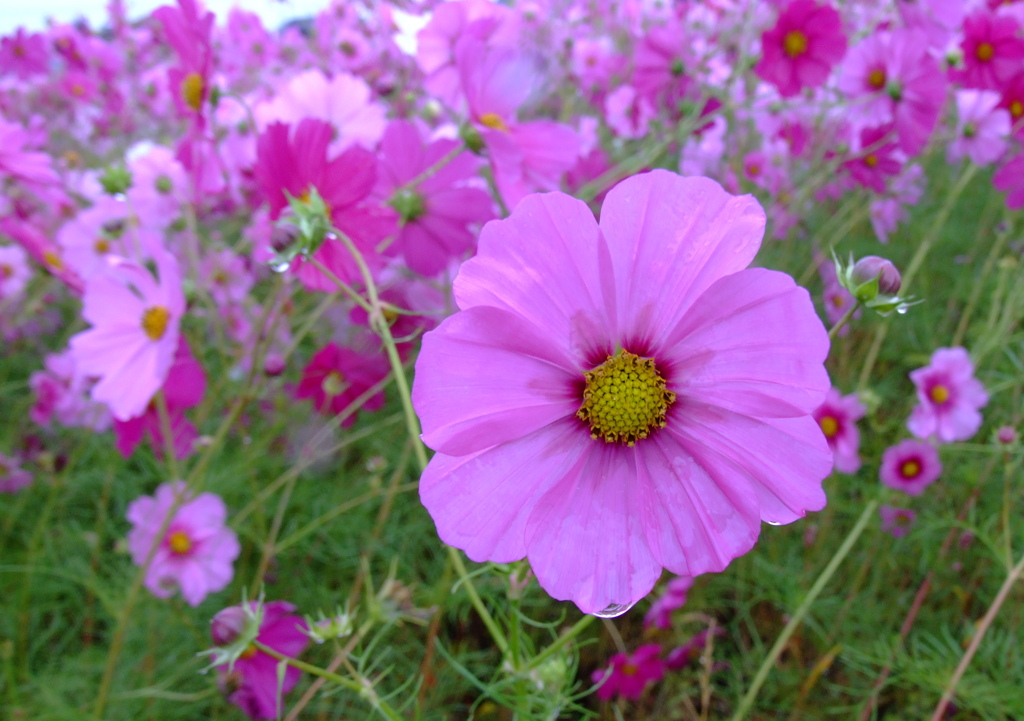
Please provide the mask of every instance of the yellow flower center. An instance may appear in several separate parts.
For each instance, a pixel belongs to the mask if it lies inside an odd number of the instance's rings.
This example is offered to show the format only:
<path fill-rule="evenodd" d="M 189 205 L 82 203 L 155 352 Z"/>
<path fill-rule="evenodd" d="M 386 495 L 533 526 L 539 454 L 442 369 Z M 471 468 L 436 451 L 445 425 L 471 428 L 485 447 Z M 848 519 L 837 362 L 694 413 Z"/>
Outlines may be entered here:
<path fill-rule="evenodd" d="M 799 57 L 807 52 L 808 42 L 807 36 L 804 33 L 794 30 L 787 33 L 784 38 L 783 44 L 785 54 L 791 58 Z"/>
<path fill-rule="evenodd" d="M 0 264 L 0 278 L 10 278 L 14 273 L 13 267 L 8 264 Z"/>
<path fill-rule="evenodd" d="M 653 430 L 665 426 L 667 409 L 674 403 L 676 395 L 666 389 L 666 380 L 659 374 L 653 358 L 644 358 L 621 349 L 615 356 L 610 356 L 598 367 L 584 374 L 586 382 L 581 405 L 575 416 L 589 425 L 592 439 L 602 439 L 607 443 L 622 443 L 632 447 L 639 439 L 647 438 Z"/>
<path fill-rule="evenodd" d="M 878 157 L 873 153 L 868 155 L 864 158 L 864 162 L 869 168 L 873 168 L 877 166 L 879 161 Z"/>
<path fill-rule="evenodd" d="M 191 72 L 182 80 L 180 91 L 183 99 L 187 106 L 193 110 L 198 112 L 202 106 L 204 86 L 202 77 L 199 73 Z"/>
<path fill-rule="evenodd" d="M 98 238 L 94 244 L 94 249 L 97 254 L 105 254 L 109 252 L 110 248 L 110 243 L 106 239 L 102 238 Z"/>
<path fill-rule="evenodd" d="M 921 470 L 920 462 L 912 459 L 904 462 L 900 467 L 900 473 L 903 478 L 908 479 L 914 479 L 920 474 Z"/>
<path fill-rule="evenodd" d="M 55 270 L 60 271 L 64 269 L 64 265 L 62 260 L 56 252 L 52 250 L 46 250 L 43 254 L 43 258 L 45 263 Z"/>
<path fill-rule="evenodd" d="M 826 415 L 819 420 L 819 424 L 826 437 L 830 439 L 835 437 L 838 433 L 839 429 L 839 425 L 838 421 L 834 416 Z"/>
<path fill-rule="evenodd" d="M 990 61 L 994 55 L 994 48 L 991 43 L 983 42 L 976 47 L 976 57 L 979 61 L 986 62 Z"/>
<path fill-rule="evenodd" d="M 180 531 L 176 531 L 170 534 L 168 544 L 173 554 L 180 555 L 188 553 L 192 548 L 192 542 L 186 533 Z"/>
<path fill-rule="evenodd" d="M 627 663 L 622 668 L 622 673 L 627 676 L 634 676 L 638 672 L 638 668 L 635 664 Z"/>
<path fill-rule="evenodd" d="M 870 72 L 867 79 L 870 87 L 877 90 L 882 89 L 885 85 L 887 78 L 885 70 L 881 68 L 876 68 Z"/>
<path fill-rule="evenodd" d="M 1013 118 L 1017 119 L 1024 115 L 1024 101 L 1019 100 L 1015 100 L 1010 103 L 1009 108 L 1010 113 Z"/>
<path fill-rule="evenodd" d="M 322 380 L 321 388 L 326 395 L 332 397 L 340 395 L 343 391 L 345 387 L 345 380 L 343 375 L 337 371 L 332 371 Z"/>
<path fill-rule="evenodd" d="M 257 650 L 254 644 L 250 644 L 239 656 L 239 658 L 244 659 L 248 659 L 257 654 Z"/>
<path fill-rule="evenodd" d="M 498 113 L 485 113 L 480 116 L 480 123 L 487 127 L 505 132 L 508 132 L 508 127 Z"/>
<path fill-rule="evenodd" d="M 170 312 L 166 307 L 160 306 L 153 306 L 146 309 L 143 314 L 141 325 L 148 338 L 153 341 L 159 341 L 165 334 L 170 317 Z"/>
<path fill-rule="evenodd" d="M 928 395 L 932 401 L 938 404 L 942 404 L 949 400 L 950 394 L 949 389 L 945 386 L 940 384 L 931 388 Z"/>

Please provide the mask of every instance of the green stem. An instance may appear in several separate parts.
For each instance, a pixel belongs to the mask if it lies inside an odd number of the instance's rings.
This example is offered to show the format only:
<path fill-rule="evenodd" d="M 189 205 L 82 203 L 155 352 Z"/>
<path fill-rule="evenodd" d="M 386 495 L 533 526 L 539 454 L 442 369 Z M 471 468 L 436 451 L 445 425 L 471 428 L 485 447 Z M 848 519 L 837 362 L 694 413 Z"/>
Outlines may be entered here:
<path fill-rule="evenodd" d="M 828 332 L 828 337 L 830 341 L 834 340 L 839 331 L 848 323 L 860 306 L 860 302 L 855 302 L 841 318 L 836 323 Z"/>
<path fill-rule="evenodd" d="M 539 653 L 526 665 L 525 670 L 532 670 L 538 667 L 542 664 L 549 658 L 560 651 L 595 621 L 597 617 L 590 615 L 584 615 L 581 619 L 549 646 Z"/>
<path fill-rule="evenodd" d="M 782 631 L 759 668 L 747 692 L 741 701 L 738 708 L 732 717 L 732 721 L 742 721 L 751 709 L 760 689 L 785 646 L 808 612 L 811 606 L 820 594 L 866 527 L 879 505 L 879 499 L 876 498 L 868 502 L 854 526 L 832 559 L 819 576 L 804 599 Z"/>

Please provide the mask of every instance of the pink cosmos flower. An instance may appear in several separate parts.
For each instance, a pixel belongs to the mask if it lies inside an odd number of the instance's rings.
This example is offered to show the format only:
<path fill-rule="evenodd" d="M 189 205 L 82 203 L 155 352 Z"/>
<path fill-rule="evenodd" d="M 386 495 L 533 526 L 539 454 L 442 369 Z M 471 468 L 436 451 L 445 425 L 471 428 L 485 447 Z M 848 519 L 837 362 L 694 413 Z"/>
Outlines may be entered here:
<path fill-rule="evenodd" d="M 435 276 L 453 260 L 463 257 L 473 248 L 475 241 L 473 227 L 494 217 L 493 203 L 488 193 L 478 187 L 468 187 L 466 181 L 477 176 L 480 161 L 470 153 L 460 153 L 412 189 L 402 188 L 454 150 L 458 144 L 455 140 L 439 139 L 427 144 L 416 125 L 408 121 L 394 121 L 388 125 L 381 143 L 378 191 L 400 215 L 403 221 L 398 232 L 397 246 L 410 269 L 426 277 Z"/>
<path fill-rule="evenodd" d="M 897 144 L 891 141 L 892 133 L 892 125 L 876 128 L 865 128 L 861 130 L 858 156 L 842 164 L 859 184 L 881 194 L 886 191 L 886 178 L 898 175 L 902 166 L 897 154 Z"/>
<path fill-rule="evenodd" d="M 10 72 L 16 75 L 23 80 L 30 78 L 34 75 L 46 73 L 49 61 L 44 35 L 37 33 L 27 33 L 24 27 L 19 27 L 13 35 L 0 38 L 0 75 Z"/>
<path fill-rule="evenodd" d="M 910 509 L 900 508 L 884 504 L 879 507 L 879 514 L 881 518 L 881 529 L 886 532 L 890 533 L 894 538 L 900 538 L 906 536 L 913 525 L 916 518 L 916 512 Z"/>
<path fill-rule="evenodd" d="M 945 99 L 947 83 L 945 75 L 929 52 L 925 35 L 922 31 L 895 30 L 871 34 L 851 49 L 844 62 L 838 86 L 851 100 L 850 111 L 866 125 L 877 126 L 892 122 L 895 126 L 901 150 L 912 156 L 923 150 L 937 122 Z"/>
<path fill-rule="evenodd" d="M 689 577 L 677 577 L 670 580 L 667 584 L 664 592 L 651 606 L 644 618 L 645 627 L 654 627 L 662 629 L 671 628 L 671 617 L 673 612 L 685 605 L 688 592 L 695 580 Z"/>
<path fill-rule="evenodd" d="M 277 674 L 278 660 L 251 646 L 234 664 L 230 671 L 226 664 L 218 667 L 219 684 L 229 696 L 229 700 L 244 711 L 252 719 L 278 719 L 281 697 L 297 684 L 302 672 L 290 665 L 285 672 L 283 682 L 279 684 Z M 298 657 L 307 646 L 310 639 L 305 633 L 306 624 L 302 618 L 292 613 L 296 609 L 292 604 L 282 601 L 273 601 L 262 604 L 262 621 L 256 641 L 290 657 Z M 217 619 L 224 613 L 238 607 L 233 607 L 217 613 Z"/>
<path fill-rule="evenodd" d="M 1008 111 L 1011 122 L 1011 128 L 1018 137 L 1024 137 L 1024 70 L 1022 70 L 1003 86 L 999 107 Z"/>
<path fill-rule="evenodd" d="M 856 302 L 853 296 L 840 282 L 837 276 L 834 263 L 827 259 L 821 259 L 818 268 L 823 284 L 822 299 L 825 311 L 826 318 L 830 324 L 836 324 Z M 839 336 L 842 337 L 848 334 L 850 326 L 848 324 L 839 330 Z M 854 313 L 853 319 L 859 318 L 862 311 L 858 310 Z"/>
<path fill-rule="evenodd" d="M 814 0 L 792 0 L 782 11 L 774 28 L 762 34 L 762 57 L 754 69 L 758 76 L 774 85 L 783 97 L 793 97 L 803 88 L 814 88 L 822 86 L 833 68 L 846 54 L 847 41 L 838 12 L 827 4 L 820 5 Z"/>
<path fill-rule="evenodd" d="M 639 699 L 648 685 L 657 682 L 664 676 L 665 666 L 660 658 L 661 648 L 658 644 L 646 644 L 637 649 L 633 654 L 618 653 L 611 657 L 608 668 L 594 671 L 591 678 L 595 684 L 601 683 L 596 692 L 597 696 L 602 700 L 607 701 L 618 695 L 631 699 Z"/>
<path fill-rule="evenodd" d="M 196 127 L 203 127 L 205 106 L 210 96 L 211 87 L 210 78 L 213 68 L 212 30 L 215 22 L 214 14 L 208 11 L 200 13 L 200 8 L 194 0 L 177 0 L 177 7 L 169 5 L 160 7 L 151 16 L 161 24 L 167 40 L 178 56 L 180 65 L 168 70 L 168 81 L 174 103 L 180 116 L 190 118 Z"/>
<path fill-rule="evenodd" d="M 859 453 L 859 433 L 855 422 L 865 416 L 867 410 L 854 393 L 843 397 L 837 388 L 831 388 L 826 395 L 826 400 L 813 414 L 832 449 L 835 469 L 841 473 L 852 474 L 857 472 L 861 464 Z"/>
<path fill-rule="evenodd" d="M 240 546 L 234 532 L 226 526 L 227 509 L 220 497 L 210 492 L 191 497 L 182 481 L 160 484 L 153 496 L 141 496 L 129 504 L 126 515 L 133 528 L 128 535 L 128 545 L 134 564 L 143 566 L 154 544 L 158 545 L 146 574 L 145 585 L 157 598 L 169 598 L 177 589 L 189 605 L 198 606 L 208 594 L 225 589 L 233 577 L 233 563 L 240 553 Z M 157 535 L 175 502 L 182 498 L 186 500 L 175 510 L 162 538 L 157 542 Z"/>
<path fill-rule="evenodd" d="M 993 176 L 993 185 L 999 191 L 1007 193 L 1006 202 L 1007 208 L 1012 210 L 1024 208 L 1024 153 L 1020 153 L 1004 164 Z"/>
<path fill-rule="evenodd" d="M 43 184 L 58 183 L 58 178 L 52 167 L 52 159 L 45 153 L 25 150 L 30 144 L 30 133 L 19 124 L 8 121 L 0 114 L 0 179 L 4 175 L 8 175 L 16 179 L 28 182 Z"/>
<path fill-rule="evenodd" d="M 934 437 L 939 444 L 966 440 L 975 435 L 982 423 L 980 409 L 986 405 L 989 399 L 983 385 L 974 376 L 974 368 L 968 352 L 962 347 L 936 349 L 932 356 L 930 365 L 911 372 L 910 377 L 916 386 L 919 403 L 914 409 L 906 425 L 914 436 L 924 439 Z"/>
<path fill-rule="evenodd" d="M 665 667 L 669 670 L 679 670 L 696 661 L 704 653 L 711 636 L 708 629 L 703 629 L 685 643 L 669 652 L 665 659 Z M 724 631 L 717 626 L 714 636 L 724 635 Z"/>
<path fill-rule="evenodd" d="M 605 118 L 608 125 L 618 136 L 628 139 L 635 139 L 644 137 L 648 132 L 650 122 L 655 116 L 655 111 L 647 99 L 637 94 L 636 90 L 631 85 L 623 85 L 607 95 L 604 101 Z"/>
<path fill-rule="evenodd" d="M 130 169 L 133 181 L 126 194 L 135 215 L 144 226 L 162 231 L 181 215 L 183 206 L 191 200 L 191 191 L 188 175 L 184 167 L 175 157 L 170 149 L 160 146 L 136 147 L 130 158 Z"/>
<path fill-rule="evenodd" d="M 759 249 L 766 219 L 752 196 L 730 197 L 716 182 L 657 170 L 622 181 L 607 194 L 599 227 L 586 204 L 559 193 L 528 196 L 507 220 L 493 221 L 482 230 L 477 256 L 464 263 L 454 286 L 460 311 L 424 337 L 412 394 L 427 445 L 438 451 L 421 478 L 420 495 L 445 542 L 462 549 L 475 561 L 509 562 L 527 557 L 541 586 L 556 599 L 572 600 L 586 613 L 619 613 L 649 592 L 664 568 L 685 577 L 720 570 L 755 543 L 762 520 L 787 524 L 826 503 L 819 483 L 832 467 L 831 451 L 811 415 L 830 388 L 823 364 L 829 341 L 806 292 L 781 272 L 746 268 Z M 610 390 L 626 383 L 625 396 Z"/>
<path fill-rule="evenodd" d="M 35 395 L 35 402 L 29 413 L 32 421 L 47 428 L 54 420 L 65 427 L 84 427 L 99 433 L 109 429 L 112 420 L 110 412 L 105 404 L 95 402 L 87 397 L 92 383 L 76 374 L 73 354 L 70 349 L 58 354 L 48 354 L 44 362 L 44 369 L 30 375 L 29 384 Z"/>
<path fill-rule="evenodd" d="M 83 316 L 93 327 L 70 338 L 70 346 L 80 375 L 101 378 L 91 391 L 92 399 L 107 403 L 116 419 L 124 421 L 141 414 L 165 381 L 177 348 L 179 327 L 185 304 L 177 261 L 165 251 L 155 257 L 160 279 L 155 279 L 145 267 L 128 261 L 116 260 L 110 274 L 95 277 L 87 283 L 83 301 Z"/>
<path fill-rule="evenodd" d="M 965 87 L 978 89 L 999 91 L 1005 83 L 1021 71 L 1024 60 L 1024 38 L 1020 37 L 1020 26 L 1014 17 L 978 10 L 964 19 L 963 28 L 964 36 L 961 46 L 963 52 L 964 66 L 959 78 Z"/>
<path fill-rule="evenodd" d="M 15 493 L 32 484 L 33 477 L 31 473 L 21 468 L 19 460 L 0 453 L 0 493 Z"/>
<path fill-rule="evenodd" d="M 12 299 L 20 296 L 31 277 L 31 272 L 25 251 L 20 246 L 0 246 L 0 299 Z"/>
<path fill-rule="evenodd" d="M 314 355 L 303 371 L 303 376 L 296 390 L 296 398 L 311 399 L 317 411 L 326 415 L 336 415 L 345 410 L 363 394 L 387 375 L 389 371 L 388 362 L 379 354 L 366 355 L 330 343 Z M 384 396 L 382 391 L 359 405 L 361 410 L 370 411 L 376 410 L 383 406 Z M 346 427 L 355 422 L 354 412 L 341 424 Z"/>
<path fill-rule="evenodd" d="M 947 147 L 947 158 L 950 163 L 958 163 L 965 156 L 978 165 L 987 165 L 1001 158 L 1006 149 L 1011 127 L 1011 119 L 1009 113 L 999 106 L 1000 98 L 998 93 L 990 91 L 962 90 L 956 92 L 956 102 L 958 110 L 958 120 L 955 139 Z"/>
<path fill-rule="evenodd" d="M 184 411 L 197 405 L 201 402 L 206 390 L 206 377 L 202 367 L 194 357 L 183 335 L 179 335 L 177 348 L 173 361 L 161 390 L 164 395 L 175 458 L 182 459 L 190 454 L 198 434 L 195 428 L 184 415 Z M 154 403 L 150 402 L 142 415 L 126 420 L 114 420 L 117 450 L 126 458 L 132 454 L 145 435 L 149 436 L 153 450 L 158 458 L 163 458 L 165 443 L 162 418 Z"/>
<path fill-rule="evenodd" d="M 908 439 L 888 448 L 883 454 L 880 467 L 880 479 L 884 485 L 912 496 L 918 496 L 941 475 L 942 467 L 937 449 L 930 443 L 913 439 Z"/>
<path fill-rule="evenodd" d="M 638 43 L 635 51 L 632 83 L 641 97 L 645 98 L 649 104 L 659 109 L 667 108 L 675 118 L 680 115 L 681 106 L 687 100 L 696 99 L 698 86 L 693 76 L 698 64 L 698 59 L 692 45 L 692 38 L 688 37 L 684 23 L 678 20 L 669 20 L 668 22 L 652 26 Z"/>

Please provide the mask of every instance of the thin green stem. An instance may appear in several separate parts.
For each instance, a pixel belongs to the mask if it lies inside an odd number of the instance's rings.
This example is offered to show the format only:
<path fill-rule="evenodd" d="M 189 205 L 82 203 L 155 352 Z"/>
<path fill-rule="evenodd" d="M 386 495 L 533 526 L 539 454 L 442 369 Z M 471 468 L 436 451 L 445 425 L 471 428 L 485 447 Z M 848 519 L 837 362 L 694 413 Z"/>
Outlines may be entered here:
<path fill-rule="evenodd" d="M 732 721 L 742 721 L 750 711 L 760 689 L 788 641 L 801 623 L 813 604 L 871 520 L 879 505 L 879 499 L 876 498 L 868 502 L 854 526 L 832 559 L 819 576 L 804 599 L 778 637 L 757 672 L 751 684 L 732 717 Z"/>
<path fill-rule="evenodd" d="M 537 668 L 555 654 L 559 652 L 595 621 L 597 617 L 590 615 L 585 615 L 555 641 L 538 654 L 526 665 L 525 670 L 529 671 Z"/>
<path fill-rule="evenodd" d="M 848 323 L 860 306 L 860 302 L 855 302 L 828 332 L 828 337 L 830 341 L 834 340 L 839 331 Z"/>

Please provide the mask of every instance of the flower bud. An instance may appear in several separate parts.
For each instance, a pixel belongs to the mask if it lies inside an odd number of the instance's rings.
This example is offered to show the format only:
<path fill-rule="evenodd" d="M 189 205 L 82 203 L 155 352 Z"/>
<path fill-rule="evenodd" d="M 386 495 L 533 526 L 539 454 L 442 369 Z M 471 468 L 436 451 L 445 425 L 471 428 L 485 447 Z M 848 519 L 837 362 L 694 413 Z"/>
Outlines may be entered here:
<path fill-rule="evenodd" d="M 235 642 L 245 629 L 249 619 L 241 606 L 232 606 L 222 610 L 215 615 L 211 622 L 211 637 L 216 646 L 226 646 Z"/>
<path fill-rule="evenodd" d="M 1001 426 L 997 432 L 997 438 L 1000 443 L 1007 445 L 1013 444 L 1017 438 L 1017 434 L 1015 430 L 1012 426 Z"/>
<path fill-rule="evenodd" d="M 887 295 L 894 295 L 899 292 L 901 284 L 901 275 L 892 262 L 886 259 L 876 256 L 865 256 L 855 263 L 852 270 L 852 281 L 859 285 L 867 283 L 878 277 L 878 289 L 880 293 Z"/>

